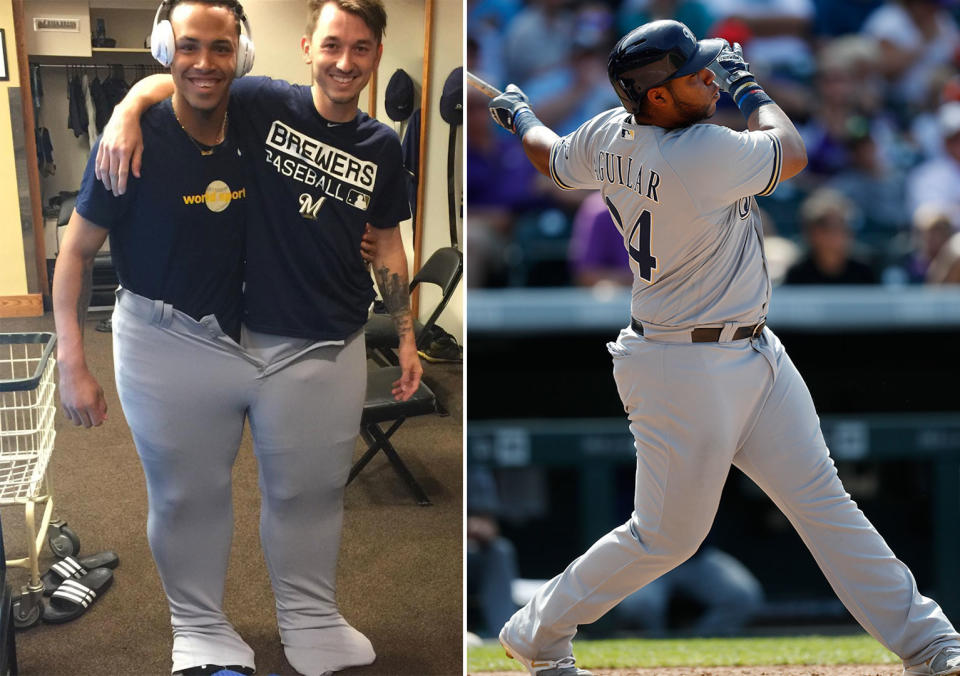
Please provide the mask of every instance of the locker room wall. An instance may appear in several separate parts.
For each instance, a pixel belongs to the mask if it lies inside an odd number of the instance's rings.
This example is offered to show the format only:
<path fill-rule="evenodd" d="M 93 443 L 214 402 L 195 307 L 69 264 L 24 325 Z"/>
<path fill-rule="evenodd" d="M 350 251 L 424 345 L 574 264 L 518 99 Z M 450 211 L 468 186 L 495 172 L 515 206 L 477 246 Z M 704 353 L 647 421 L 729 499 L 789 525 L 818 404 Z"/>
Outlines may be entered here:
<path fill-rule="evenodd" d="M 25 4 L 25 38 L 28 54 L 69 55 L 91 55 L 90 28 L 90 12 L 87 2 L 80 0 L 29 0 Z M 79 20 L 79 31 L 70 31 L 36 32 L 26 27 L 32 23 L 32 17 L 63 18 L 75 18 Z"/>
<path fill-rule="evenodd" d="M 67 68 L 54 67 L 40 69 L 44 94 L 36 122 L 37 126 L 44 126 L 50 131 L 56 174 L 40 177 L 44 204 L 61 191 L 78 191 L 90 149 L 90 140 L 86 134 L 77 137 L 68 127 Z M 32 16 L 83 15 L 87 17 L 84 25 L 96 28 L 96 18 L 104 18 L 107 37 L 115 39 L 118 47 L 137 48 L 143 49 L 143 42 L 151 30 L 153 17 L 158 4 L 148 0 L 126 0 L 116 7 L 101 7 L 113 4 L 107 0 L 93 0 L 94 7 L 88 7 L 88 0 L 60 0 L 56 2 L 32 0 L 25 5 L 25 23 L 29 26 Z M 62 43 L 56 50 L 34 36 L 27 27 L 27 44 L 32 63 L 60 63 L 71 62 L 86 66 L 97 65 L 96 70 L 88 69 L 90 80 L 97 76 L 102 81 L 109 76 L 110 64 L 143 65 L 150 66 L 157 65 L 148 52 L 132 53 L 93 53 L 90 48 L 90 33 L 83 34 L 82 44 L 74 44 L 67 49 Z M 88 58 L 71 58 L 84 51 L 92 55 Z M 127 82 L 132 82 L 133 71 L 126 70 Z M 47 257 L 52 259 L 56 254 L 48 246 Z M 73 35 L 68 33 L 50 33 L 54 36 Z"/>
<path fill-rule="evenodd" d="M 27 284 L 18 193 L 18 181 L 14 157 L 14 148 L 10 114 L 9 89 L 19 87 L 18 63 L 15 42 L 13 8 L 10 0 L 0 0 L 0 26 L 4 31 L 6 46 L 6 63 L 9 80 L 0 81 L 0 164 L 0 297 L 19 296 L 27 293 Z"/>

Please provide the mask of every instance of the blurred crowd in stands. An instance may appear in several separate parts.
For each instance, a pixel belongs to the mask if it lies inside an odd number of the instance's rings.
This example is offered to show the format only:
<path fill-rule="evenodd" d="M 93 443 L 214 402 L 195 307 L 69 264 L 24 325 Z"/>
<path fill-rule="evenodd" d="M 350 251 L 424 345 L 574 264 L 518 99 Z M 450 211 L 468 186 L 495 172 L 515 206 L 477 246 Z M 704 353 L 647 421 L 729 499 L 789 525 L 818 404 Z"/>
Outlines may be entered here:
<path fill-rule="evenodd" d="M 501 87 L 513 81 L 526 92 L 538 117 L 559 134 L 568 133 L 595 114 L 620 105 L 606 74 L 607 55 L 618 38 L 644 22 L 666 18 L 684 21 L 698 37 L 721 37 L 740 44 L 758 80 L 795 123 L 807 144 L 808 168 L 757 202 L 763 213 L 770 273 L 776 284 L 936 284 L 960 282 L 960 45 L 960 0 L 468 0 L 468 70 Z M 468 87 L 467 144 L 468 284 L 473 287 L 631 284 L 622 241 L 595 192 L 562 192 L 530 166 L 519 143 L 489 120 L 486 97 Z M 744 130 L 745 120 L 726 94 L 710 122 Z"/>

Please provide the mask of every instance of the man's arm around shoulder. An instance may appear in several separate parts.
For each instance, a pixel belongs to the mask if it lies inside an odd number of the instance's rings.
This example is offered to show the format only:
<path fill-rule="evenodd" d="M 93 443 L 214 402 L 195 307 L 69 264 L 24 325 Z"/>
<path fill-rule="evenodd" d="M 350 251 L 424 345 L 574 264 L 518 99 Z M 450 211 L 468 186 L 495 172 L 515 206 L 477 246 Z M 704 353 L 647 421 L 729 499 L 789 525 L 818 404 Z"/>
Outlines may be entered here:
<path fill-rule="evenodd" d="M 115 107 L 101 137 L 95 163 L 95 174 L 107 190 L 118 196 L 126 192 L 129 172 L 140 178 L 143 146 L 140 118 L 149 107 L 173 95 L 174 90 L 173 77 L 165 74 L 150 75 L 138 81 Z"/>
<path fill-rule="evenodd" d="M 100 227 L 78 214 L 75 209 L 71 217 L 57 259 L 53 281 L 52 297 L 56 330 L 58 335 L 57 360 L 61 404 L 65 414 L 75 425 L 98 426 L 106 419 L 107 407 L 103 390 L 87 367 L 83 343 L 83 327 L 92 292 L 92 270 L 95 257 L 105 240 L 109 230 Z"/>

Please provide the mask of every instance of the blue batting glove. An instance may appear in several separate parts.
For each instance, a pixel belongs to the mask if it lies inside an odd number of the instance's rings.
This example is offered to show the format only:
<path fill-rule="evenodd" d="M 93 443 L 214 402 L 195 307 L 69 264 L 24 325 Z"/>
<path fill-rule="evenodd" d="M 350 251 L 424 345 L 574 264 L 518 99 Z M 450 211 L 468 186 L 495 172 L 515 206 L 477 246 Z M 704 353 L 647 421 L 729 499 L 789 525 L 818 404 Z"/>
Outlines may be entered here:
<path fill-rule="evenodd" d="M 733 47 L 727 46 L 722 50 L 715 61 L 707 66 L 714 74 L 718 84 L 724 92 L 730 92 L 734 84 L 746 78 L 755 81 L 755 77 L 749 70 L 749 63 L 745 62 L 742 49 L 739 43 L 734 43 Z"/>
<path fill-rule="evenodd" d="M 528 97 L 515 84 L 509 84 L 501 95 L 490 100 L 488 107 L 494 121 L 500 126 L 512 133 L 517 134 L 515 123 L 518 113 L 525 109 L 530 110 Z"/>

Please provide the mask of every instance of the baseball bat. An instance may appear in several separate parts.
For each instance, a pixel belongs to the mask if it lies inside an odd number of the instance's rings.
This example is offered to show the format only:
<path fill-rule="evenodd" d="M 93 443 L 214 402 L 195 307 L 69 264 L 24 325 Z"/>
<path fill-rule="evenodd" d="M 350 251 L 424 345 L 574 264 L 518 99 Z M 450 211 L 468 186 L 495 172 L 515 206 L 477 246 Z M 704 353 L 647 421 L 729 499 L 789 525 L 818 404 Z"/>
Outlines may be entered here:
<path fill-rule="evenodd" d="M 500 90 L 468 71 L 466 71 L 467 79 L 469 84 L 487 96 L 491 98 L 498 96 L 502 93 Z"/>

